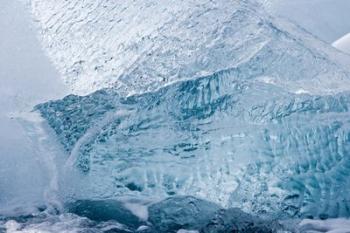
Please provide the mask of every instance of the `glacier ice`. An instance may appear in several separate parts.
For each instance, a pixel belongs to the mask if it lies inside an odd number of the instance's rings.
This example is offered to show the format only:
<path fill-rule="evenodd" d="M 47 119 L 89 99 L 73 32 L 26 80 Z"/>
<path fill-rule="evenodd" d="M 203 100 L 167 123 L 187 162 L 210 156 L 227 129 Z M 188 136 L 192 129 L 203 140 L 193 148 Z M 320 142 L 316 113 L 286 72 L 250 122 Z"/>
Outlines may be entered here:
<path fill-rule="evenodd" d="M 75 93 L 88 93 L 103 87 L 118 86 L 121 92 L 124 88 L 127 93 L 157 89 L 160 83 L 169 83 L 179 79 L 192 78 L 210 74 L 216 71 L 228 68 L 241 61 L 248 59 L 251 54 L 268 42 L 266 38 L 258 27 L 259 17 L 248 16 L 258 14 L 257 10 L 246 9 L 244 1 L 204 1 L 200 0 L 180 1 L 168 0 L 161 3 L 155 0 L 146 2 L 141 0 L 131 2 L 125 1 L 112 2 L 107 0 L 89 1 L 52 1 L 32 0 L 33 13 L 42 29 L 42 40 L 51 58 L 72 88 Z M 233 23 L 239 23 L 240 20 L 247 21 L 239 27 Z M 239 40 L 243 37 L 248 37 L 244 40 Z"/>
<path fill-rule="evenodd" d="M 149 206 L 149 220 L 152 224 L 151 229 L 155 232 L 177 232 L 179 233 L 181 229 L 190 232 L 211 233 L 243 232 L 252 233 L 256 232 L 263 233 L 269 233 L 282 231 L 283 227 L 277 221 L 263 220 L 255 216 L 250 215 L 237 208 L 223 209 L 216 205 L 207 201 L 189 196 L 178 196 L 176 197 L 171 197 L 158 203 Z"/>
<path fill-rule="evenodd" d="M 273 220 L 265 220 L 255 216 L 245 213 L 239 209 L 233 208 L 225 210 L 213 203 L 190 196 L 179 196 L 168 198 L 162 201 L 148 205 L 149 214 L 149 218 L 142 221 L 136 216 L 123 206 L 125 203 L 115 200 L 80 200 L 69 204 L 69 213 L 58 214 L 54 215 L 46 215 L 42 213 L 36 216 L 27 216 L 4 221 L 0 219 L 0 230 L 11 233 L 18 232 L 78 232 L 109 233 L 113 232 L 124 233 L 140 232 L 141 233 L 206 233 L 210 232 L 223 233 L 230 232 L 263 233 L 282 232 L 284 226 Z"/>
<path fill-rule="evenodd" d="M 256 0 L 225 1 L 194 0 L 180 1 L 168 0 L 161 3 L 155 0 L 149 1 L 138 0 L 133 2 L 125 1 L 92 0 L 88 1 L 53 1 L 31 0 L 33 13 L 40 27 L 43 44 L 50 57 L 75 94 L 87 94 L 102 88 L 111 87 L 118 88 L 120 93 L 141 93 L 145 91 L 153 91 L 164 85 L 180 80 L 211 75 L 222 70 L 234 68 L 249 61 L 259 53 L 265 52 L 266 63 L 264 67 L 274 72 L 262 72 L 273 76 L 270 78 L 282 78 L 286 76 L 294 80 L 307 76 L 303 81 L 294 82 L 293 90 L 297 91 L 304 86 L 312 86 L 317 81 L 320 89 L 336 88 L 324 78 L 323 82 L 308 78 L 324 75 L 345 83 L 350 82 L 341 75 L 330 74 L 335 69 L 328 69 L 330 64 L 321 60 L 330 55 L 323 56 L 328 46 L 316 40 L 301 29 L 280 19 L 276 20 L 270 19 Z M 288 70 L 291 74 L 285 75 L 282 66 L 302 65 L 296 71 Z M 308 63 L 302 64 L 294 53 L 300 53 Z M 256 72 L 250 75 L 258 75 L 259 71 L 252 68 L 249 72 Z M 279 55 L 269 57 L 270 49 Z M 274 81 L 285 84 L 287 79 Z M 288 48 L 290 52 L 285 54 L 284 48 Z M 269 67 L 269 62 L 273 62 L 274 66 Z M 299 72 L 308 73 L 301 76 Z M 342 84 L 340 89 L 345 88 Z"/>
<path fill-rule="evenodd" d="M 204 227 L 201 229 L 200 233 L 216 233 L 239 232 L 246 232 L 253 233 L 257 232 L 262 233 L 283 232 L 287 232 L 289 231 L 284 231 L 283 227 L 276 221 L 264 220 L 258 218 L 258 217 L 247 214 L 237 208 L 232 208 L 225 210 L 221 210 L 216 213 L 214 218 Z"/>
<path fill-rule="evenodd" d="M 161 5 L 153 1 L 147 2 L 141 1 L 112 3 L 108 1 L 61 1 L 57 3 L 33 0 L 34 11 L 44 30 L 43 39 L 53 60 L 71 84 L 75 93 L 91 93 L 84 96 L 70 95 L 60 100 L 47 102 L 36 107 L 55 132 L 69 157 L 60 182 L 64 194 L 73 199 L 106 199 L 124 195 L 140 198 L 161 198 L 177 195 L 192 195 L 229 207 L 237 207 L 254 214 L 284 217 L 329 217 L 350 216 L 349 196 L 350 149 L 349 138 L 350 76 L 348 67 L 338 60 L 344 56 L 295 25 L 269 16 L 254 1 L 188 1 L 175 4 L 171 0 Z M 73 11 L 74 24 L 69 24 L 73 19 L 58 8 Z M 160 15 L 158 20 L 148 17 L 151 13 Z M 135 19 L 128 26 L 124 26 L 126 20 Z M 50 6 L 50 11 L 38 10 Z M 80 44 L 84 37 L 86 44 Z"/>
<path fill-rule="evenodd" d="M 70 187 L 73 196 L 81 198 L 107 198 L 127 194 L 152 196 L 161 195 L 187 194 L 196 195 L 229 206 L 238 206 L 257 213 L 282 211 L 291 215 L 304 215 L 317 216 L 321 214 L 348 216 L 349 212 L 346 195 L 349 187 L 347 177 L 349 173 L 349 126 L 348 121 L 349 95 L 345 93 L 330 96 L 304 95 L 293 94 L 271 84 L 237 78 L 234 73 L 223 72 L 216 75 L 179 83 L 162 89 L 157 92 L 124 98 L 119 96 L 113 89 L 102 90 L 85 97 L 69 96 L 60 101 L 50 102 L 37 107 L 56 132 L 76 166 L 84 175 Z"/>
<path fill-rule="evenodd" d="M 142 221 L 125 207 L 125 203 L 117 200 L 79 200 L 69 204 L 69 212 L 82 216 L 87 217 L 91 220 L 99 222 L 103 221 L 118 222 L 122 228 L 128 230 L 125 232 L 141 232 L 154 233 L 165 232 L 169 233 L 190 232 L 206 233 L 211 232 L 223 233 L 230 232 L 248 232 L 271 233 L 286 228 L 275 220 L 264 219 L 248 214 L 237 208 L 224 209 L 220 206 L 205 200 L 199 199 L 192 196 L 174 196 L 155 203 L 150 203 L 146 205 L 148 217 Z"/>

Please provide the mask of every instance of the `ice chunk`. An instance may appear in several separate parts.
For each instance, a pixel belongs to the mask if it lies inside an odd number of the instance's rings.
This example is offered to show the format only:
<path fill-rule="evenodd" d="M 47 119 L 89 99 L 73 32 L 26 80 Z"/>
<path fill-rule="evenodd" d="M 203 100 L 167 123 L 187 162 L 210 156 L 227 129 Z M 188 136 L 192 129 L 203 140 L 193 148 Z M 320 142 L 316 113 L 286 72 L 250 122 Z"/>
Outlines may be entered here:
<path fill-rule="evenodd" d="M 164 232 L 175 233 L 182 229 L 185 230 L 197 230 L 207 224 L 214 215 L 216 211 L 220 209 L 220 206 L 203 200 L 188 196 L 183 197 L 179 196 L 177 197 L 173 197 L 152 205 L 149 208 L 149 212 L 150 216 L 149 220 L 154 226 L 156 232 Z"/>
<path fill-rule="evenodd" d="M 258 217 L 250 215 L 236 208 L 230 208 L 232 209 L 222 210 L 218 211 L 215 216 L 204 228 L 199 231 L 202 233 L 217 233 L 238 232 L 242 232 L 253 233 L 257 232 L 262 233 L 267 233 L 278 232 L 278 230 L 282 230 L 282 226 L 276 221 L 267 220 L 263 220 Z"/>
<path fill-rule="evenodd" d="M 237 79 L 233 71 L 168 86 L 156 92 L 120 99 L 111 89 L 85 97 L 77 102 L 69 100 L 74 97 L 37 106 L 43 115 L 49 122 L 67 149 L 77 169 L 85 174 L 74 182 L 75 172 L 67 181 L 71 194 L 81 198 L 108 198 L 118 195 L 130 194 L 138 196 L 163 197 L 176 194 L 195 195 L 229 206 L 237 206 L 261 214 L 281 211 L 288 215 L 317 216 L 323 214 L 334 216 L 345 216 L 349 214 L 347 206 L 347 197 L 342 195 L 348 191 L 349 157 L 349 123 L 347 119 L 350 103 L 349 94 L 345 93 L 329 96 L 305 95 L 289 93 L 273 85 Z M 92 109 L 101 107 L 101 113 L 106 119 L 84 113 L 85 104 Z M 70 138 L 80 124 L 87 129 L 76 138 Z M 104 124 L 95 124 L 88 128 L 85 122 L 92 122 L 96 120 Z M 105 102 L 114 103 L 114 107 L 102 108 Z M 128 115 L 113 114 L 127 109 Z M 99 96 L 103 96 L 99 105 Z"/>
<path fill-rule="evenodd" d="M 103 221 L 107 221 L 114 220 L 130 228 L 137 228 L 142 225 L 142 221 L 129 210 L 121 202 L 114 200 L 81 200 L 73 202 L 67 205 L 67 209 L 72 213 L 85 217 L 89 218 L 91 220 L 100 222 Z"/>
<path fill-rule="evenodd" d="M 128 87 L 140 90 L 149 85 L 131 74 L 140 74 L 155 85 L 156 91 L 126 97 L 119 87 L 103 89 L 86 96 L 71 95 L 61 100 L 49 102 L 36 107 L 54 130 L 67 152 L 69 158 L 61 178 L 62 193 L 77 199 L 102 199 L 125 195 L 146 198 L 163 198 L 175 195 L 193 195 L 229 207 L 237 207 L 260 215 L 326 217 L 350 216 L 349 199 L 345 194 L 349 192 L 350 154 L 349 136 L 350 78 L 349 71 L 334 59 L 340 54 L 292 24 L 278 22 L 265 14 L 260 14 L 256 6 L 248 1 L 232 2 L 220 5 L 232 10 L 226 15 L 230 20 L 225 25 L 227 32 L 220 34 L 220 38 L 226 38 L 221 47 L 214 43 L 215 50 L 198 49 L 199 53 L 209 60 L 210 72 L 201 66 L 194 66 L 190 59 L 183 62 L 181 53 L 172 60 L 165 55 L 153 60 L 152 56 L 135 64 L 135 69 L 127 74 Z M 176 65 L 165 69 L 164 77 L 170 77 L 168 72 L 176 70 L 177 65 L 184 64 L 179 70 L 189 75 L 185 80 L 163 86 L 156 77 L 156 69 L 171 61 Z M 193 26 L 187 40 L 197 42 L 200 27 Z M 177 41 L 169 38 L 165 42 L 176 47 L 166 46 L 158 41 L 160 48 L 180 48 Z M 179 51 L 174 49 L 166 55 L 172 56 Z M 200 70 L 210 75 L 198 77 Z"/>

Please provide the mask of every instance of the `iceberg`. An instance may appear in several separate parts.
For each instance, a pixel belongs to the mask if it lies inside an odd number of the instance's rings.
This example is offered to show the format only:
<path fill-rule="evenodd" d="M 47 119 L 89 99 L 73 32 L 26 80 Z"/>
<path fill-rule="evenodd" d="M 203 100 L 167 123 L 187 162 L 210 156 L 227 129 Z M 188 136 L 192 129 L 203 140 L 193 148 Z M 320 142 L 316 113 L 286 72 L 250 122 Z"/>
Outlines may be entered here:
<path fill-rule="evenodd" d="M 0 15 L 4 22 L 13 22 L 12 28 L 4 27 L 4 51 L 17 50 L 10 57 L 4 57 L 0 115 L 2 134 L 0 174 L 0 232 L 137 232 L 150 233 L 173 232 L 181 233 L 238 231 L 243 232 L 276 232 L 337 231 L 346 232 L 349 227 L 349 183 L 350 167 L 349 152 L 350 58 L 346 53 L 349 37 L 345 36 L 330 46 L 302 28 L 276 16 L 280 7 L 293 6 L 297 8 L 315 3 L 262 0 L 208 0 L 166 1 L 50 0 L 25 0 L 32 11 L 40 34 L 37 41 L 27 23 L 20 20 L 23 12 L 19 2 L 10 0 Z M 288 11 L 279 13 L 299 23 L 312 33 L 329 42 L 344 29 L 330 33 L 331 29 L 338 28 L 334 22 L 318 31 L 322 21 L 309 25 L 302 12 Z M 322 16 L 335 3 L 325 1 L 318 6 Z M 34 56 L 22 56 L 24 51 L 34 51 Z M 48 57 L 40 53 L 40 41 Z M 60 75 L 46 62 L 51 61 Z M 343 12 L 337 9 L 339 21 Z M 69 88 L 61 83 L 61 76 Z"/>
<path fill-rule="evenodd" d="M 109 199 L 124 196 L 143 199 L 160 199 L 181 195 L 198 197 L 228 208 L 237 207 L 251 214 L 280 218 L 305 217 L 322 218 L 350 216 L 349 196 L 350 150 L 349 138 L 350 76 L 348 67 L 342 59 L 345 56 L 296 25 L 267 15 L 256 1 L 187 1 L 176 4 L 172 1 L 160 4 L 155 1 L 141 1 L 112 3 L 108 1 L 64 1 L 56 3 L 33 0 L 33 9 L 44 30 L 43 41 L 51 57 L 72 88 L 73 94 L 62 99 L 41 104 L 35 108 L 52 128 L 67 154 L 67 160 L 60 178 L 60 187 L 63 198 L 80 200 Z M 74 24 L 70 16 L 61 9 L 68 9 L 74 16 Z M 53 5 L 49 12 L 39 9 Z M 151 14 L 157 14 L 160 18 L 152 19 Z"/>
<path fill-rule="evenodd" d="M 227 206 L 238 206 L 246 210 L 262 214 L 266 212 L 275 213 L 279 211 L 293 215 L 317 216 L 321 214 L 348 216 L 347 200 L 345 194 L 348 188 L 349 160 L 347 156 L 349 152 L 349 126 L 348 121 L 349 97 L 348 93 L 322 96 L 316 95 L 290 93 L 274 85 L 236 78 L 235 73 L 222 72 L 216 75 L 179 83 L 162 89 L 157 92 L 124 98 L 119 96 L 113 89 L 101 90 L 87 97 L 68 96 L 62 100 L 39 105 L 37 108 L 47 120 L 70 155 L 68 162 L 83 174 L 71 187 L 76 198 L 109 198 L 126 194 L 164 197 L 170 195 L 181 194 L 196 195 Z"/>

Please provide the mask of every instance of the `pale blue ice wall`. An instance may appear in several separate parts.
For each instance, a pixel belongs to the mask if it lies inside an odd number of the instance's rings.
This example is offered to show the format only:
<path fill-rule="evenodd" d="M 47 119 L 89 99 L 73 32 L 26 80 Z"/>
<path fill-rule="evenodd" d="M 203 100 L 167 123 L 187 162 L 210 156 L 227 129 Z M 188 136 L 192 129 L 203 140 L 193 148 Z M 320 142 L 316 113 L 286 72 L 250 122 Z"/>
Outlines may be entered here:
<path fill-rule="evenodd" d="M 207 67 L 184 62 L 178 54 L 184 44 L 188 44 L 211 66 L 219 71 L 199 78 L 191 75 L 190 80 L 173 83 L 164 87 L 161 82 L 155 82 L 158 91 L 123 97 L 117 87 L 100 90 L 86 96 L 70 95 L 61 100 L 38 105 L 38 109 L 53 129 L 69 156 L 66 177 L 62 177 L 63 193 L 70 197 L 85 199 L 111 198 L 128 195 L 144 198 L 159 198 L 174 195 L 195 195 L 230 207 L 237 206 L 254 213 L 305 217 L 350 216 L 349 184 L 348 177 L 350 173 L 349 113 L 350 103 L 350 71 L 340 64 L 336 58 L 339 54 L 335 49 L 311 36 L 306 31 L 280 19 L 271 17 L 249 1 L 234 1 L 238 4 L 230 5 L 222 22 L 205 14 L 194 14 L 185 22 L 218 23 L 214 30 L 182 24 L 174 31 L 168 30 L 169 24 L 165 24 L 163 29 L 170 35 L 186 28 L 195 38 L 202 34 L 211 46 L 196 47 L 190 37 L 182 43 L 170 36 L 152 42 L 157 46 L 168 45 L 173 49 L 159 55 L 149 63 L 141 59 L 134 64 L 138 68 L 124 77 L 132 89 L 148 75 L 136 75 L 147 69 L 152 76 L 154 66 L 161 62 L 172 61 L 176 66 L 165 66 L 167 73 L 180 68 L 180 74 Z M 207 13 L 217 9 L 204 4 L 202 10 Z M 229 65 L 222 66 L 222 61 L 230 61 Z M 164 7 L 154 2 L 155 9 Z M 176 67 L 183 61 L 187 66 Z"/>

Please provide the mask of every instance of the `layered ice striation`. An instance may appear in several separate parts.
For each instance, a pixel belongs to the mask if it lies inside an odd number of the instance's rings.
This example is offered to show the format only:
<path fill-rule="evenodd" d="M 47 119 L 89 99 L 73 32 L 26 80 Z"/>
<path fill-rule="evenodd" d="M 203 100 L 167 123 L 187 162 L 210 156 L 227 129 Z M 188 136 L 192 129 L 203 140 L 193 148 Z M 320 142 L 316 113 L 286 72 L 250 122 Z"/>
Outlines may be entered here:
<path fill-rule="evenodd" d="M 59 67 L 69 71 L 75 63 L 78 72 L 66 73 L 75 87 L 80 88 L 82 83 L 90 85 L 88 80 L 94 80 L 93 90 L 106 86 L 98 81 L 114 84 L 85 96 L 70 95 L 61 100 L 41 104 L 36 107 L 54 130 L 69 156 L 61 182 L 61 187 L 70 198 L 81 199 L 106 199 L 121 196 L 161 198 L 174 195 L 194 195 L 230 207 L 239 207 L 246 211 L 261 215 L 312 217 L 327 217 L 350 216 L 349 190 L 350 160 L 350 121 L 349 117 L 350 97 L 350 73 L 337 60 L 337 52 L 294 25 L 271 18 L 259 10 L 258 5 L 247 1 L 189 1 L 177 3 L 172 10 L 167 4 L 159 5 L 152 1 L 145 3 L 138 1 L 127 3 L 95 1 L 90 14 L 84 15 L 85 10 L 77 12 L 76 23 L 67 28 L 66 22 L 72 20 L 59 14 L 49 18 L 45 25 L 52 25 L 46 29 L 58 34 L 49 43 L 54 59 L 61 55 Z M 69 34 L 68 29 L 77 33 L 71 36 L 84 36 L 84 28 L 100 35 L 92 38 L 89 49 L 76 51 L 76 57 L 69 54 L 75 47 L 61 41 L 61 33 Z M 133 19 L 143 25 L 150 25 L 148 38 L 137 37 L 138 27 L 133 30 L 124 25 L 123 12 L 129 16 L 131 9 L 138 13 Z M 148 18 L 139 10 L 143 5 L 142 12 L 151 11 L 155 14 L 169 13 L 169 20 Z M 121 52 L 108 62 L 101 61 L 102 65 L 96 70 L 92 64 L 99 66 L 100 51 L 110 55 L 117 51 Z M 64 1 L 68 10 L 90 1 Z M 92 20 L 96 28 L 89 27 L 86 18 Z M 46 4 L 35 0 L 37 8 Z M 142 92 L 142 94 L 126 96 L 132 92 Z M 133 61 L 131 66 L 121 65 Z M 106 31 L 107 25 L 111 26 L 110 31 Z M 144 20 L 153 21 L 144 24 Z"/>
<path fill-rule="evenodd" d="M 323 57 L 319 51 L 309 51 L 300 40 L 301 36 L 306 44 L 311 39 L 313 50 L 324 45 L 314 40 L 293 25 L 270 19 L 259 3 L 263 0 L 216 0 L 188 0 L 184 1 L 168 0 L 160 2 L 156 0 L 147 1 L 141 0 L 131 1 L 87 0 L 55 1 L 31 0 L 33 15 L 37 19 L 43 44 L 51 59 L 75 94 L 87 94 L 102 88 L 113 87 L 126 94 L 153 91 L 164 85 L 183 79 L 190 79 L 209 75 L 247 63 L 261 51 L 265 51 L 265 58 L 272 62 L 272 59 L 279 59 L 270 70 L 274 70 L 271 78 L 281 78 L 281 72 L 287 71 L 280 66 L 302 65 L 300 56 L 309 61 L 295 72 L 288 70 L 289 75 L 282 74 L 296 81 L 301 78 L 300 71 L 311 77 L 323 75 L 341 79 L 342 76 L 332 75 L 333 69 L 327 69 L 329 62 L 322 71 L 320 66 L 328 61 L 322 61 Z M 278 54 L 270 58 L 271 50 Z M 285 80 L 275 80 L 284 84 Z M 290 52 L 284 55 L 286 48 Z M 293 36 L 288 34 L 294 30 Z M 296 88 L 296 83 L 290 88 Z M 298 83 L 301 87 L 305 83 Z M 325 88 L 330 86 L 324 83 Z"/>

